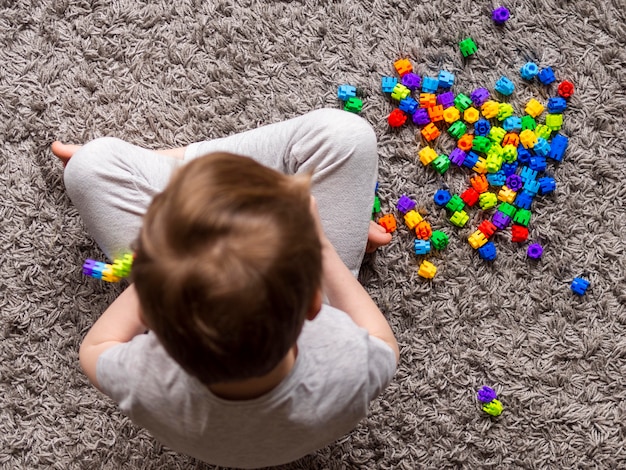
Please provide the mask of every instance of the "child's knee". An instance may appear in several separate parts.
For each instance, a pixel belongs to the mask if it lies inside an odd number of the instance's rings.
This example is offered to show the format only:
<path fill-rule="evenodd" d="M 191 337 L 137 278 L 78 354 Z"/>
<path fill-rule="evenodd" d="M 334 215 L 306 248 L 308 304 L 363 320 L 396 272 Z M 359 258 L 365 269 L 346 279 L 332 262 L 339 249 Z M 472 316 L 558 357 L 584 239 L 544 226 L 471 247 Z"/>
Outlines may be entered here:
<path fill-rule="evenodd" d="M 97 192 L 101 184 L 106 184 L 104 175 L 107 167 L 113 163 L 111 159 L 115 158 L 115 154 L 112 150 L 122 141 L 118 139 L 110 137 L 103 137 L 91 141 L 85 144 L 78 150 L 74 154 L 69 161 L 64 171 L 64 181 L 66 189 L 71 199 L 73 200 L 86 192 Z"/>
<path fill-rule="evenodd" d="M 347 154 L 357 154 L 364 158 L 369 158 L 377 161 L 377 142 L 376 135 L 373 128 L 367 121 L 356 114 L 337 109 L 325 108 L 313 112 L 320 127 L 319 131 L 327 140 L 331 140 L 333 144 L 345 150 Z M 355 153 L 354 149 L 359 149 Z"/>

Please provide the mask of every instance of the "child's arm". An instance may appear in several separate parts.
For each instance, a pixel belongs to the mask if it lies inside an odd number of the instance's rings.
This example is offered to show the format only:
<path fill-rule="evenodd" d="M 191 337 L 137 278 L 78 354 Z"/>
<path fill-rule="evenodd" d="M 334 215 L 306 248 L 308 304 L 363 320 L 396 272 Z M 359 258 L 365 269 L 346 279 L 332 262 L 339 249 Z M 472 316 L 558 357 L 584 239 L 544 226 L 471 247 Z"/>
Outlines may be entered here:
<path fill-rule="evenodd" d="M 105 311 L 88 332 L 80 347 L 79 356 L 81 367 L 93 385 L 100 389 L 96 375 L 96 367 L 99 356 L 109 348 L 129 341 L 136 336 L 144 333 L 147 329 L 141 318 L 139 301 L 133 284 L 131 284 Z"/>
<path fill-rule="evenodd" d="M 312 211 L 318 223 L 318 231 L 322 245 L 322 252 L 323 274 L 322 285 L 330 305 L 347 313 L 356 324 L 366 329 L 370 335 L 381 339 L 391 347 L 396 356 L 396 361 L 399 361 L 399 347 L 394 335 L 387 321 L 382 313 L 366 291 L 343 262 L 334 248 L 323 232 L 317 211 L 316 203 L 312 197 Z"/>

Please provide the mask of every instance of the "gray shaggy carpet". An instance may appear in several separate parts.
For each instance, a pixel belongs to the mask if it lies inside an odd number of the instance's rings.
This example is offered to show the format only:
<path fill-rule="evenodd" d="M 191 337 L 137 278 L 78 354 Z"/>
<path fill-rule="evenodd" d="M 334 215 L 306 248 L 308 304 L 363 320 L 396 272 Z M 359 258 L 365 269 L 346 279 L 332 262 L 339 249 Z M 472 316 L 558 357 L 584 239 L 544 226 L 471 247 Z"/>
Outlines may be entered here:
<path fill-rule="evenodd" d="M 78 368 L 77 353 L 81 338 L 122 287 L 83 277 L 80 267 L 85 258 L 103 259 L 64 192 L 61 167 L 48 150 L 53 139 L 79 143 L 107 134 L 155 149 L 223 136 L 323 107 L 340 107 L 336 87 L 346 82 L 360 87 L 365 95 L 362 115 L 375 129 L 379 140 L 381 213 L 395 213 L 395 203 L 403 193 L 415 199 L 429 222 L 450 235 L 450 247 L 428 258 L 440 269 L 432 282 L 416 276 L 420 258 L 411 252 L 413 237 L 401 222 L 391 244 L 366 260 L 360 277 L 389 320 L 401 344 L 401 364 L 392 384 L 373 405 L 370 414 L 353 432 L 321 451 L 283 468 L 626 468 L 626 395 L 626 259 L 625 252 L 626 6 L 623 0 L 517 0 L 506 2 L 512 17 L 501 27 L 491 21 L 492 2 L 425 0 L 248 1 L 4 0 L 0 2 L 0 209 L 0 469 L 198 469 L 211 467 L 165 448 L 119 413 L 113 403 L 92 388 Z M 526 243 L 512 243 L 507 230 L 495 235 L 498 257 L 491 264 L 481 260 L 466 239 L 486 215 L 473 208 L 466 228 L 455 228 L 433 201 L 433 193 L 444 185 L 457 194 L 467 188 L 470 172 L 454 167 L 442 176 L 418 162 L 417 153 L 423 144 L 413 124 L 392 131 L 385 120 L 396 104 L 380 91 L 381 76 L 394 74 L 393 61 L 409 57 L 420 75 L 435 76 L 441 68 L 457 74 L 454 91 L 468 93 L 480 85 L 491 89 L 501 74 L 513 79 L 517 90 L 508 100 L 520 114 L 531 96 L 545 103 L 557 87 L 522 80 L 518 69 L 530 59 L 576 85 L 560 131 L 571 139 L 562 163 L 549 162 L 547 170 L 557 181 L 557 190 L 534 202 L 529 241 L 540 241 L 546 251 L 540 261 L 526 257 Z M 474 394 L 482 384 L 495 387 L 505 410 L 495 419 L 481 411 Z M 462 59 L 457 42 L 469 35 L 479 46 L 474 58 Z M 591 283 L 586 295 L 578 297 L 568 288 L 572 278 L 584 274 Z M 449 152 L 451 140 L 443 135 L 436 145 Z"/>

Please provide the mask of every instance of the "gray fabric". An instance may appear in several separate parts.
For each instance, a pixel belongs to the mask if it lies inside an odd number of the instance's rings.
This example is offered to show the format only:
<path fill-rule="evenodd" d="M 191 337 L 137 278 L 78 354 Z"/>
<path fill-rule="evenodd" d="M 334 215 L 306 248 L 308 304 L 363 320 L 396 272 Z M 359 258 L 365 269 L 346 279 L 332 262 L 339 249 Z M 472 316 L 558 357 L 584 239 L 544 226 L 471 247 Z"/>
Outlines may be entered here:
<path fill-rule="evenodd" d="M 220 399 L 199 382 L 188 375 L 168 355 L 152 333 L 135 337 L 131 342 L 109 349 L 99 357 L 97 368 L 97 379 L 102 388 L 136 424 L 146 428 L 159 440 L 173 449 L 213 464 L 245 468 L 255 468 L 285 463 L 302 457 L 334 441 L 353 429 L 366 414 L 370 403 L 390 382 L 396 368 L 395 355 L 389 346 L 354 324 L 345 313 L 325 305 L 314 321 L 307 321 L 298 340 L 298 353 L 295 364 L 289 375 L 272 391 L 254 400 L 234 401 Z"/>
<path fill-rule="evenodd" d="M 83 277 L 80 268 L 86 257 L 104 259 L 66 194 L 60 164 L 54 161 L 48 147 L 54 138 L 79 144 L 107 134 L 152 149 L 222 137 L 325 107 L 340 107 L 335 95 L 338 84 L 354 83 L 366 93 L 362 115 L 374 128 L 378 138 L 380 194 L 384 211 L 390 211 L 401 194 L 411 195 L 428 213 L 428 220 L 451 235 L 451 246 L 431 259 L 440 269 L 432 283 L 417 278 L 410 234 L 402 226 L 390 245 L 368 260 L 360 278 L 388 317 L 401 343 L 402 357 L 397 375 L 351 435 L 283 469 L 443 468 L 626 468 L 625 432 L 626 368 L 626 233 L 624 156 L 626 152 L 626 11 L 623 0 L 519 0 L 507 2 L 512 18 L 500 28 L 489 18 L 493 3 L 464 0 L 380 0 L 292 1 L 260 0 L 46 1 L 0 1 L 0 459 L 0 469 L 213 469 L 162 446 L 115 409 L 116 405 L 89 385 L 77 365 L 77 349 L 85 332 L 123 287 Z M 516 91 L 509 100 L 518 112 L 532 96 L 545 103 L 556 87 L 520 80 L 518 70 L 528 60 L 553 67 L 558 79 L 570 79 L 577 87 L 563 118 L 570 145 L 562 164 L 548 166 L 558 183 L 555 194 L 538 199 L 531 222 L 531 238 L 543 242 L 546 254 L 538 263 L 527 259 L 524 245 L 511 244 L 508 232 L 497 235 L 498 258 L 492 265 L 481 262 L 466 241 L 483 214 L 475 209 L 467 229 L 454 229 L 431 199 L 444 182 L 457 192 L 466 188 L 468 172 L 454 171 L 440 178 L 416 161 L 417 141 L 414 126 L 391 131 L 385 119 L 394 106 L 380 91 L 380 77 L 394 74 L 392 61 L 409 56 L 420 75 L 434 76 L 442 67 L 456 73 L 455 92 L 469 92 L 479 85 L 490 89 L 502 73 L 515 81 Z M 483 384 L 495 386 L 505 407 L 498 420 L 487 417 L 478 408 L 473 394 Z M 569 292 L 569 281 L 586 271 L 592 284 L 582 299 Z M 463 60 L 457 42 L 469 35 L 479 45 L 476 56 Z M 446 135 L 436 145 L 447 152 L 453 147 Z"/>

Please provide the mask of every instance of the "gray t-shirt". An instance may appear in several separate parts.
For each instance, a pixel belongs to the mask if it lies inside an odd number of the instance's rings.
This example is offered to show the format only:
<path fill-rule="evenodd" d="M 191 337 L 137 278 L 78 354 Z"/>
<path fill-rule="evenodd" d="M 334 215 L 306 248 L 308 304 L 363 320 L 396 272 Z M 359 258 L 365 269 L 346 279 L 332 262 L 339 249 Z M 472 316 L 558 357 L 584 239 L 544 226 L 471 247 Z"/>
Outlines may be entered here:
<path fill-rule="evenodd" d="M 298 342 L 298 353 L 294 367 L 289 374 L 275 389 L 256 399 L 241 401 L 224 400 L 211 393 L 208 388 L 182 370 L 176 362 L 170 358 L 153 333 L 137 336 L 131 342 L 111 348 L 100 356 L 97 366 L 97 380 L 101 387 L 135 423 L 145 428 L 164 444 L 175 450 L 212 464 L 232 467 L 251 468 L 278 465 L 298 459 L 334 441 L 354 428 L 367 413 L 369 403 L 390 383 L 396 368 L 395 355 L 390 347 L 380 339 L 370 336 L 365 329 L 357 326 L 344 312 L 325 305 L 314 321 L 306 321 Z"/>

